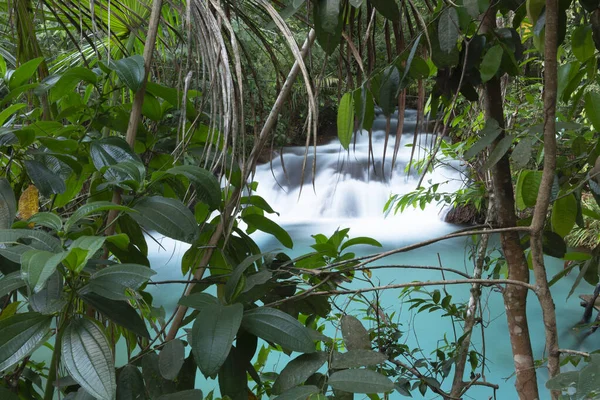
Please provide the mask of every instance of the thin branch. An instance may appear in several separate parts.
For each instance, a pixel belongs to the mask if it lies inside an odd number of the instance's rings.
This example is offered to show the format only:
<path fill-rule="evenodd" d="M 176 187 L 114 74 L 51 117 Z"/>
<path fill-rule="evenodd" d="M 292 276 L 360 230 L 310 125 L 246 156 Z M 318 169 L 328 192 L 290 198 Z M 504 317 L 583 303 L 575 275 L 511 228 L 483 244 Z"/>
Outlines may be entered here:
<path fill-rule="evenodd" d="M 562 354 L 569 354 L 576 355 L 584 357 L 590 357 L 591 355 L 590 353 L 581 351 L 566 349 L 559 349 L 558 352 Z"/>

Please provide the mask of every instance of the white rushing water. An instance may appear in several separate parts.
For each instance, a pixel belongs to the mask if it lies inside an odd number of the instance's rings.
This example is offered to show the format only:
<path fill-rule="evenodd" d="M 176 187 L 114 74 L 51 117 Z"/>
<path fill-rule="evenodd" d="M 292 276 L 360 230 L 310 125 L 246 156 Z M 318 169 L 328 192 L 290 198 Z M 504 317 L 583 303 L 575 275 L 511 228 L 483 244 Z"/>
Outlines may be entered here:
<path fill-rule="evenodd" d="M 292 257 L 310 252 L 314 234 L 321 233 L 329 236 L 338 228 L 350 228 L 350 237 L 369 236 L 381 242 L 385 251 L 440 236 L 460 228 L 442 221 L 442 210 L 435 204 L 428 205 L 424 210 L 409 208 L 402 214 L 385 217 L 382 209 L 391 194 L 403 194 L 415 190 L 419 178 L 414 173 L 407 175 L 404 169 L 410 158 L 412 138 L 415 124 L 415 112 L 408 110 L 402 140 L 394 172 L 390 171 L 394 140 L 391 136 L 387 152 L 384 180 L 381 173 L 385 120 L 379 115 L 374 125 L 378 130 L 373 133 L 373 149 L 378 176 L 367 168 L 368 137 L 365 132 L 357 138 L 355 150 L 345 151 L 337 140 L 317 147 L 317 165 L 313 188 L 311 171 L 313 148 L 308 151 L 307 170 L 300 196 L 301 172 L 305 149 L 301 147 L 285 148 L 283 155 L 285 174 L 278 155 L 271 163 L 257 167 L 255 179 L 259 184 L 257 192 L 281 215 L 268 215 L 290 233 L 294 241 L 294 249 L 286 252 Z M 501 386 L 496 398 L 509 400 L 518 398 L 514 390 L 514 370 L 501 294 L 485 287 L 482 297 L 487 362 L 486 379 Z M 414 314 L 399 298 L 400 290 L 389 290 L 382 295 L 381 302 L 387 314 L 395 313 L 394 318 L 404 333 L 400 340 L 412 347 L 420 347 L 424 356 L 432 356 L 445 336 L 451 341 L 455 340 L 451 320 L 439 312 Z M 471 273 L 472 267 L 467 248 L 472 242 L 470 237 L 441 242 L 379 261 L 379 265 L 441 265 Z M 577 274 L 573 273 L 553 287 L 560 326 L 561 347 L 585 350 L 592 348 L 593 337 L 585 340 L 570 328 L 579 321 L 582 312 L 577 294 L 590 291 L 589 285 L 583 284 L 567 302 L 566 297 Z M 179 263 L 185 247 L 168 240 L 162 240 L 163 249 L 154 247 L 151 266 L 159 273 L 158 279 L 178 279 Z M 374 284 L 383 284 L 442 279 L 441 272 L 403 269 L 383 269 L 373 271 Z M 460 164 L 450 160 L 447 167 L 439 168 L 425 178 L 425 183 L 443 183 L 438 191 L 456 191 L 463 182 Z M 535 357 L 542 358 L 544 341 L 541 311 L 534 296 L 530 294 L 528 308 Z M 154 290 L 156 300 L 171 309 L 181 294 L 164 286 Z M 258 232 L 252 235 L 264 252 L 283 248 L 272 236 Z M 469 286 L 447 286 L 455 301 L 467 301 L 469 293 Z M 494 395 L 490 388 L 474 387 L 465 398 L 486 399 Z M 549 258 L 547 268 L 550 277 L 562 269 L 562 262 Z M 550 398 L 543 386 L 547 371 L 539 369 L 541 399 Z M 280 372 L 285 356 L 271 361 L 270 371 Z M 473 338 L 474 347 L 481 352 L 483 340 L 479 328 Z M 382 249 L 359 245 L 355 253 L 362 255 Z M 422 133 L 418 142 L 424 145 L 433 141 L 433 135 Z M 214 382 L 198 381 L 201 388 L 213 387 Z M 347 299 L 336 298 L 342 307 Z M 437 398 L 429 391 L 425 398 Z M 490 246 L 498 246 L 497 240 L 492 240 Z M 421 398 L 416 389 L 412 396 Z M 415 150 L 415 154 L 422 156 L 424 152 Z M 452 383 L 448 381 L 442 384 L 446 388 Z M 353 287 L 366 283 L 354 282 Z M 391 398 L 401 398 L 396 392 Z M 447 280 L 458 277 L 446 275 Z M 333 328 L 326 333 L 336 334 Z M 396 129 L 392 119 L 392 133 Z"/>

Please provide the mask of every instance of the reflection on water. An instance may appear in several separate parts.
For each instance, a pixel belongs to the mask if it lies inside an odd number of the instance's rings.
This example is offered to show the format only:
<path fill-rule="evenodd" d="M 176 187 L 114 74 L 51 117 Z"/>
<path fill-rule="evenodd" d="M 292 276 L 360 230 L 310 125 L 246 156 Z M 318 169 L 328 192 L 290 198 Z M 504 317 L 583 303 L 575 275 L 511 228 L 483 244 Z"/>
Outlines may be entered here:
<path fill-rule="evenodd" d="M 384 135 L 382 131 L 373 133 L 373 150 L 377 173 L 367 172 L 368 142 L 366 133 L 359 137 L 354 150 L 344 151 L 337 140 L 317 148 L 317 167 L 312 188 L 313 172 L 307 170 L 301 197 L 300 187 L 304 148 L 287 148 L 283 155 L 285 174 L 278 156 L 269 164 L 258 167 L 255 180 L 259 182 L 258 191 L 280 215 L 270 216 L 287 230 L 294 240 L 294 250 L 286 252 L 292 257 L 311 252 L 312 235 L 318 233 L 330 235 L 338 228 L 350 228 L 350 237 L 369 236 L 381 242 L 385 251 L 446 234 L 459 228 L 442 221 L 439 208 L 434 204 L 422 210 L 407 209 L 403 214 L 384 218 L 382 210 L 390 195 L 406 193 L 415 189 L 419 176 L 404 173 L 412 148 L 403 146 L 411 142 L 415 124 L 414 113 L 409 110 L 395 170 L 389 171 L 394 141 L 390 137 L 385 172 L 381 174 Z M 485 338 L 478 329 L 473 336 L 474 347 L 480 352 L 485 340 L 487 361 L 486 379 L 501 386 L 497 399 L 518 399 L 514 389 L 513 364 L 501 293 L 484 287 L 482 298 Z M 398 300 L 399 290 L 385 291 L 380 300 L 387 314 L 392 313 L 404 332 L 400 340 L 412 347 L 420 347 L 425 356 L 430 356 L 446 336 L 449 341 L 455 341 L 451 318 L 442 318 L 440 312 L 416 314 Z M 472 273 L 472 263 L 469 259 L 470 238 L 461 238 L 441 242 L 416 250 L 400 254 L 378 261 L 375 265 L 440 265 Z M 570 328 L 580 320 L 582 310 L 577 295 L 590 290 L 584 282 L 570 299 L 565 299 L 576 277 L 571 274 L 552 287 L 556 304 L 561 347 L 589 351 L 594 337 L 585 341 Z M 186 246 L 166 239 L 152 245 L 152 268 L 158 272 L 157 280 L 180 279 L 180 261 Z M 373 283 L 377 285 L 422 280 L 439 280 L 443 278 L 439 271 L 400 269 L 373 270 Z M 541 310 L 534 296 L 530 294 L 528 308 L 531 335 L 536 358 L 543 358 L 544 337 Z M 445 183 L 439 191 L 456 191 L 462 183 L 461 167 L 455 162 L 449 162 L 449 166 L 427 176 L 425 182 Z M 163 304 L 169 316 L 181 294 L 181 285 L 163 285 L 151 289 L 158 304 Z M 263 251 L 282 249 L 281 245 L 271 236 L 258 232 L 252 235 Z M 470 287 L 449 285 L 445 289 L 452 295 L 454 301 L 467 301 Z M 494 395 L 489 388 L 474 387 L 465 398 L 484 399 Z M 552 276 L 562 269 L 562 263 L 554 259 L 547 259 L 548 275 Z M 281 355 L 281 360 L 273 359 L 267 369 L 278 372 L 286 357 Z M 202 378 L 197 381 L 201 388 L 210 390 L 217 383 Z M 357 255 L 365 255 L 377 250 L 368 246 L 357 246 Z M 432 135 L 420 134 L 419 143 L 432 143 Z M 374 127 L 385 127 L 385 121 L 379 116 Z M 545 370 L 539 369 L 540 382 L 545 381 L 547 375 Z M 541 382 L 541 399 L 550 398 Z M 338 304 L 344 308 L 346 299 L 339 297 Z M 335 327 L 330 327 L 326 333 L 336 335 Z M 355 287 L 366 284 L 357 280 L 351 284 Z M 495 237 L 489 245 L 499 247 Z M 307 164 L 312 166 L 312 148 Z M 446 272 L 446 279 L 458 278 Z M 421 398 L 417 390 L 412 396 Z M 396 392 L 391 398 L 401 398 Z M 449 387 L 450 380 L 442 386 Z M 428 392 L 427 398 L 435 398 Z M 420 149 L 415 154 L 424 154 Z"/>

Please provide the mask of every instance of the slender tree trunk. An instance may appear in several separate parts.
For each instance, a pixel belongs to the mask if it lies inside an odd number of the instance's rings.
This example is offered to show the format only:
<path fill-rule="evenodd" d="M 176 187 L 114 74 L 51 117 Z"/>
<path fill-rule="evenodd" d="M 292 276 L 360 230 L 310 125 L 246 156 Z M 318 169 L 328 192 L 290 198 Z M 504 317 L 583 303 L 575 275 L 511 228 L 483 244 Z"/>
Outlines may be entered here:
<path fill-rule="evenodd" d="M 542 243 L 542 238 L 546 217 L 550 203 L 553 183 L 555 175 L 556 163 L 556 111 L 557 89 L 557 58 L 558 0 L 546 0 L 545 19 L 546 17 L 545 38 L 544 82 L 544 163 L 542 179 L 539 190 L 531 226 L 531 248 L 534 274 L 536 283 L 536 293 L 541 305 L 545 330 L 545 346 L 548 359 L 548 370 L 550 378 L 556 376 L 560 371 L 558 337 L 554 302 L 549 287 L 544 263 Z M 558 399 L 560 392 L 552 391 L 552 399 Z"/>
<path fill-rule="evenodd" d="M 531 400 L 539 399 L 536 374 L 527 318 L 526 305 L 528 290 L 523 287 L 515 285 L 507 285 L 503 293 L 516 376 L 516 389 L 520 399 Z M 492 169 L 492 181 L 498 227 L 503 228 L 516 226 L 515 204 L 510 164 L 508 155 L 504 155 Z M 518 232 L 506 232 L 501 234 L 501 244 L 508 267 L 508 278 L 524 282 L 529 282 L 529 271 L 527 261 L 520 243 L 520 238 Z M 503 130 L 505 124 L 503 106 L 503 100 L 500 82 L 498 78 L 494 77 L 485 84 L 484 91 L 485 114 L 487 118 L 495 119 Z M 481 27 L 484 34 L 493 31 L 496 26 L 496 13 L 494 7 L 485 14 Z M 503 131 L 492 146 L 494 148 L 505 135 Z"/>

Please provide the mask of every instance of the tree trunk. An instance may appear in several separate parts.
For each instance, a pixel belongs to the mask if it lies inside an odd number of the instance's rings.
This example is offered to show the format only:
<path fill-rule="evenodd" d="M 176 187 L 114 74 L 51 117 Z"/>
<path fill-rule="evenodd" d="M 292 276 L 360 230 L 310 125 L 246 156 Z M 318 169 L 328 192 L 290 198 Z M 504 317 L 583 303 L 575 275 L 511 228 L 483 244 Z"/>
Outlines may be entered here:
<path fill-rule="evenodd" d="M 533 400 L 539 398 L 534 360 L 531 344 L 526 311 L 526 305 L 528 289 L 515 285 L 507 285 L 503 293 L 516 376 L 516 389 L 520 399 Z M 492 169 L 492 180 L 498 228 L 516 227 L 515 205 L 510 164 L 508 155 L 504 155 Z M 521 246 L 519 234 L 515 232 L 506 232 L 501 234 L 501 244 L 508 267 L 508 278 L 525 282 L 529 282 L 529 271 L 525 255 Z M 499 79 L 495 77 L 486 83 L 484 88 L 485 116 L 496 120 L 503 129 L 505 125 L 503 110 L 503 98 Z M 493 31 L 496 26 L 496 16 L 495 9 L 491 8 L 485 15 L 481 28 L 483 34 Z M 495 147 L 506 134 L 502 132 L 491 147 Z"/>

